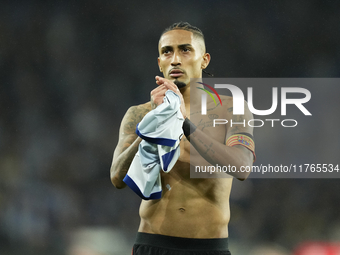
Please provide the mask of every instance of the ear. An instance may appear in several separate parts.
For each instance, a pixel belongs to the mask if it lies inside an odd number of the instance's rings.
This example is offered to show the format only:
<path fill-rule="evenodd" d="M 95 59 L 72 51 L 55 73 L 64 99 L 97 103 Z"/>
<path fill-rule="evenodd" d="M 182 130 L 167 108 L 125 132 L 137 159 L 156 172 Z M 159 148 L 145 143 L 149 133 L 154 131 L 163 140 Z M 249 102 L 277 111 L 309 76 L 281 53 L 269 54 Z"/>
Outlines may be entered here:
<path fill-rule="evenodd" d="M 160 72 L 163 72 L 161 67 L 160 64 L 160 58 L 158 56 L 158 60 L 157 58 L 158 61 L 158 64 Z"/>
<path fill-rule="evenodd" d="M 211 58 L 211 57 L 209 53 L 205 53 L 203 56 L 202 62 L 201 64 L 201 68 L 204 69 L 209 65 Z"/>

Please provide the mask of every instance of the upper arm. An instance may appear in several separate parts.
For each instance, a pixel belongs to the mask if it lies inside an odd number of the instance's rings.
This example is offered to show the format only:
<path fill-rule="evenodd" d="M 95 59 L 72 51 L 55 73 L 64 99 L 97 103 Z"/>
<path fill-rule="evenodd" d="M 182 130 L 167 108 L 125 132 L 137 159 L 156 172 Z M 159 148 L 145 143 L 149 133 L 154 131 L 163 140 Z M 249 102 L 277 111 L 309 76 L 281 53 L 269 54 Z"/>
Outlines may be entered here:
<path fill-rule="evenodd" d="M 128 109 L 128 110 L 124 116 L 120 126 L 119 133 L 119 140 L 114 152 L 113 161 L 123 152 L 136 140 L 137 136 L 135 132 L 137 124 L 141 121 L 144 116 L 148 111 L 145 107 L 141 106 L 133 106 Z"/>
<path fill-rule="evenodd" d="M 119 140 L 114 152 L 113 161 L 127 148 L 130 146 L 137 137 L 137 135 L 135 132 L 136 126 L 138 122 L 134 116 L 134 112 L 136 111 L 137 106 L 133 106 L 128 109 L 128 110 L 124 116 L 121 123 L 119 131 Z"/>
<path fill-rule="evenodd" d="M 111 181 L 115 187 L 119 188 L 124 188 L 126 185 L 123 180 L 127 173 L 131 163 L 138 149 L 139 142 L 141 141 L 141 138 L 137 138 L 137 134 L 135 133 L 136 125 L 141 121 L 144 116 L 148 111 L 148 103 L 143 105 L 130 107 L 123 118 L 120 128 L 119 133 L 119 140 L 114 152 L 112 163 L 110 170 Z"/>
<path fill-rule="evenodd" d="M 233 112 L 233 102 L 232 97 L 228 102 L 227 106 L 228 116 L 228 122 L 226 126 L 227 130 L 226 131 L 226 137 L 225 141 L 227 141 L 229 137 L 236 134 L 243 133 L 247 133 L 253 136 L 253 127 L 248 124 L 249 120 L 253 119 L 253 115 L 250 111 L 248 107 L 248 105 L 246 101 L 244 101 L 244 114 L 242 115 L 234 115 Z M 235 145 L 234 148 L 237 148 L 242 155 L 246 160 L 247 165 L 251 165 L 253 163 L 254 155 L 250 150 L 245 147 L 241 145 Z"/>
<path fill-rule="evenodd" d="M 228 103 L 228 110 L 227 108 L 228 114 L 228 119 L 226 136 L 226 140 L 232 135 L 243 132 L 244 133 L 248 133 L 252 135 L 253 135 L 253 127 L 249 126 L 248 123 L 249 120 L 253 119 L 253 116 L 248 107 L 248 105 L 246 101 L 244 101 L 245 106 L 244 107 L 244 114 L 242 115 L 234 115 L 233 113 L 232 98 Z"/>

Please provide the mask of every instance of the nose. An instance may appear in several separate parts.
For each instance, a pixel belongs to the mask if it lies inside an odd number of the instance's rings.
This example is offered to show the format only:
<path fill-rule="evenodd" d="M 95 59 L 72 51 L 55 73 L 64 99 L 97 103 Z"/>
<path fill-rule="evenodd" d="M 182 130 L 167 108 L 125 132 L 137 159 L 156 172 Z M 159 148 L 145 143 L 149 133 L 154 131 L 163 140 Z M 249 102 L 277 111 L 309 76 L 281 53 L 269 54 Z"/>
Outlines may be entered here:
<path fill-rule="evenodd" d="M 176 66 L 181 65 L 181 59 L 179 53 L 175 52 L 174 52 L 171 63 L 172 66 Z"/>

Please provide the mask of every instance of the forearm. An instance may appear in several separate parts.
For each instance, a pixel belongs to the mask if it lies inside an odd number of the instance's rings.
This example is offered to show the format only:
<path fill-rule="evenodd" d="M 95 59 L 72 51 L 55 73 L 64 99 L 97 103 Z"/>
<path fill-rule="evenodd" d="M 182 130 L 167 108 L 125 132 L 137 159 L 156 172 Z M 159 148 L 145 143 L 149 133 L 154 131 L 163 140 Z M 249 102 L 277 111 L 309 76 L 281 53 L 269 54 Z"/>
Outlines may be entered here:
<path fill-rule="evenodd" d="M 114 159 L 112 163 L 110 171 L 111 181 L 114 186 L 119 189 L 123 188 L 127 185 L 122 181 L 127 173 L 133 159 L 138 150 L 139 143 L 143 140 L 139 137 L 137 137 L 134 142 Z"/>
<path fill-rule="evenodd" d="M 235 166 L 238 171 L 234 172 L 227 173 L 239 179 L 246 179 L 250 173 L 239 171 L 242 166 L 251 166 L 251 161 L 242 153 L 241 153 L 243 149 L 247 150 L 248 149 L 238 146 L 230 147 L 217 141 L 206 134 L 202 130 L 197 129 L 187 137 L 191 144 L 204 159 L 212 165 L 227 166 Z"/>

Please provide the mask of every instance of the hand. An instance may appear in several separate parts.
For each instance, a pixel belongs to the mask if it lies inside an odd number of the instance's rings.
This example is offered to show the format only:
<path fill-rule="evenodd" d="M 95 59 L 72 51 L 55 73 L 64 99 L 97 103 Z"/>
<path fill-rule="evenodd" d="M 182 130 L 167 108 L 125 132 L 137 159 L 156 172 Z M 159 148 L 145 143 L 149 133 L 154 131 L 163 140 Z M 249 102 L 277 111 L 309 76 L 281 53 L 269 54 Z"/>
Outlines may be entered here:
<path fill-rule="evenodd" d="M 178 88 L 174 83 L 167 79 L 157 76 L 156 77 L 156 84 L 160 86 L 158 87 L 151 92 L 151 103 L 152 105 L 154 101 L 155 104 L 157 104 L 156 107 L 163 102 L 163 99 L 167 90 L 171 90 L 177 94 L 180 98 L 181 105 L 180 106 L 180 110 L 185 120 L 186 116 L 187 118 L 186 112 L 185 103 L 182 95 Z M 162 92 L 161 101 L 159 97 Z M 160 102 L 159 104 L 156 103 Z"/>
<path fill-rule="evenodd" d="M 151 97 L 150 102 L 151 100 L 151 105 L 152 109 L 155 109 L 158 105 L 162 104 L 164 100 L 163 99 L 165 95 L 165 92 L 168 90 L 166 86 L 165 85 L 161 85 L 151 91 L 150 95 Z"/>

